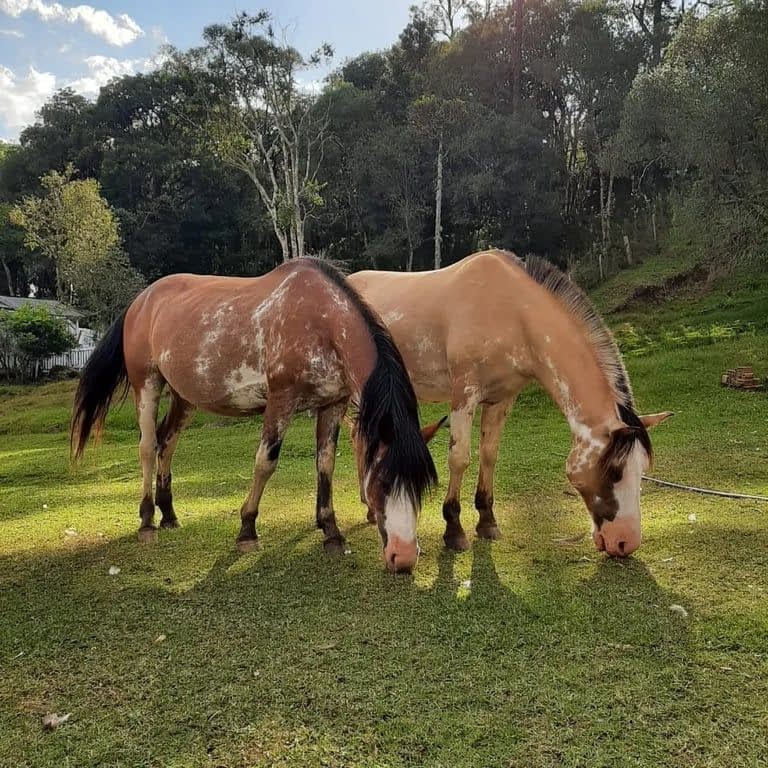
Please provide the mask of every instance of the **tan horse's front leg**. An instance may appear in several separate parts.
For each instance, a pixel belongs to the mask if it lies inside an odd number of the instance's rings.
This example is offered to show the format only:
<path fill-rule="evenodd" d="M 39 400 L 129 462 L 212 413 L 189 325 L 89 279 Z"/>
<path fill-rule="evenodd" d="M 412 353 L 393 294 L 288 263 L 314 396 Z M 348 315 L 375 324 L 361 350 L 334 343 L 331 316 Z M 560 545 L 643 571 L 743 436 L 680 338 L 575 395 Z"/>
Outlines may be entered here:
<path fill-rule="evenodd" d="M 470 546 L 460 520 L 460 495 L 463 476 L 470 462 L 470 453 L 472 422 L 477 403 L 476 399 L 467 396 L 463 387 L 460 396 L 453 399 L 450 420 L 450 437 L 448 462 L 450 475 L 448 487 L 443 505 L 443 516 L 446 522 L 446 530 L 443 538 L 446 546 L 454 551 L 466 551 Z"/>
<path fill-rule="evenodd" d="M 476 529 L 477 534 L 482 538 L 495 540 L 500 538 L 501 534 L 493 512 L 494 497 L 493 493 L 494 475 L 498 454 L 500 441 L 506 419 L 513 401 L 509 400 L 498 403 L 484 405 L 482 409 L 480 446 L 479 451 L 480 467 L 475 497 L 475 507 L 480 515 Z"/>
<path fill-rule="evenodd" d="M 366 519 L 369 524 L 373 525 L 377 524 L 377 519 L 375 510 L 368 505 L 365 483 L 366 482 L 364 464 L 364 447 L 361 443 L 358 436 L 358 430 L 359 426 L 356 421 L 352 426 L 350 433 L 353 450 L 355 454 L 358 478 L 359 492 L 361 502 L 367 509 Z"/>
<path fill-rule="evenodd" d="M 263 419 L 262 435 L 257 451 L 254 468 L 253 483 L 249 493 L 240 510 L 241 520 L 241 528 L 236 541 L 238 551 L 246 553 L 258 548 L 259 542 L 256 527 L 256 521 L 259 511 L 259 505 L 265 486 L 276 469 L 285 431 L 294 413 L 293 405 L 269 401 Z"/>
<path fill-rule="evenodd" d="M 345 540 L 338 527 L 333 506 L 332 485 L 340 425 L 347 407 L 347 402 L 326 407 L 319 410 L 317 416 L 316 439 L 317 448 L 316 457 L 317 479 L 316 522 L 318 528 L 322 530 L 324 535 L 324 548 L 327 553 L 342 554 L 345 549 Z"/>

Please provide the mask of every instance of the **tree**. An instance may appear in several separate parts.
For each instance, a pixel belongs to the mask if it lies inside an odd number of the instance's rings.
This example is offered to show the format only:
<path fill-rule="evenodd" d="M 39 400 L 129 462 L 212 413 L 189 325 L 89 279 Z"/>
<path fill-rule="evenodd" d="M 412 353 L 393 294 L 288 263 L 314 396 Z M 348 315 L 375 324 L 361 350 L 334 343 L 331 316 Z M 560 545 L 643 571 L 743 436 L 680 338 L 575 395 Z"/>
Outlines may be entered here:
<path fill-rule="evenodd" d="M 768 112 L 768 18 L 758 3 L 740 5 L 737 9 L 716 11 L 703 18 L 688 14 L 669 45 L 662 66 L 638 76 L 626 101 L 620 129 L 610 143 L 617 170 L 636 179 L 635 187 L 641 190 L 653 182 L 651 193 L 670 191 L 673 228 L 704 258 L 728 261 L 764 251 L 768 231 L 768 189 L 765 182 L 768 165 L 768 134 L 765 117 Z"/>
<path fill-rule="evenodd" d="M 368 140 L 357 147 L 354 163 L 357 185 L 370 194 L 374 190 L 380 191 L 387 205 L 387 221 L 368 245 L 367 250 L 374 265 L 413 271 L 416 253 L 424 239 L 424 233 L 429 207 L 422 181 L 424 176 L 420 161 L 422 154 L 418 139 L 413 133 L 398 126 L 386 126 L 369 136 Z M 406 251 L 406 260 L 393 259 L 393 251 L 401 253 L 404 243 Z"/>
<path fill-rule="evenodd" d="M 299 87 L 298 73 L 330 59 L 333 51 L 326 45 L 306 60 L 293 48 L 277 40 L 266 11 L 254 16 L 241 14 L 229 25 L 213 25 L 204 30 L 205 46 L 184 54 L 174 53 L 174 66 L 196 84 L 196 94 L 201 110 L 202 137 L 222 161 L 242 171 L 254 184 L 272 223 L 284 260 L 304 255 L 307 222 L 323 203 L 318 177 L 327 138 L 328 115 L 315 109 L 315 99 Z"/>
<path fill-rule="evenodd" d="M 24 230 L 24 243 L 29 250 L 40 254 L 54 270 L 57 299 L 75 304 L 91 311 L 101 323 L 113 316 L 141 285 L 141 278 L 129 265 L 122 251 L 118 224 L 110 207 L 101 195 L 99 183 L 92 179 L 81 181 L 72 180 L 73 169 L 69 166 L 63 174 L 53 170 L 40 180 L 44 193 L 38 197 L 26 196 L 12 211 L 12 222 Z"/>
<path fill-rule="evenodd" d="M 93 111 L 96 131 L 101 135 L 104 147 L 98 178 L 104 195 L 120 221 L 120 230 L 132 264 L 148 279 L 155 279 L 169 273 L 183 271 L 220 274 L 250 273 L 273 264 L 266 253 L 271 245 L 271 226 L 261 217 L 253 215 L 256 191 L 245 175 L 218 161 L 199 140 L 194 125 L 197 116 L 190 84 L 166 68 L 155 72 L 124 77 L 102 88 Z"/>
<path fill-rule="evenodd" d="M 420 97 L 412 106 L 410 112 L 410 120 L 416 131 L 430 139 L 435 146 L 435 172 L 434 241 L 434 269 L 439 269 L 442 264 L 442 243 L 443 237 L 442 220 L 444 167 L 447 149 L 447 138 L 466 114 L 466 104 L 459 99 L 446 99 L 431 95 Z"/>
<path fill-rule="evenodd" d="M 432 18 L 435 32 L 452 41 L 458 30 L 459 21 L 476 5 L 470 0 L 432 0 L 426 4 L 427 14 Z"/>
<path fill-rule="evenodd" d="M 14 279 L 14 267 L 16 267 L 17 276 L 22 262 L 21 255 L 23 251 L 23 232 L 11 223 L 11 214 L 12 206 L 8 203 L 0 203 L 0 265 L 2 265 L 7 291 L 11 297 L 23 292 L 23 281 Z"/>
<path fill-rule="evenodd" d="M 51 313 L 44 307 L 34 307 L 29 304 L 24 304 L 15 311 L 0 311 L 0 367 L 10 375 L 15 371 L 19 378 L 24 381 L 35 378 L 39 370 L 39 364 L 49 357 L 67 352 L 76 345 L 76 338 L 69 332 L 66 322 L 61 318 Z"/>
<path fill-rule="evenodd" d="M 0 196 L 8 200 L 16 199 L 24 194 L 37 194 L 40 190 L 40 180 L 50 170 L 63 171 L 68 164 L 72 165 L 78 178 L 87 178 L 95 176 L 99 167 L 101 150 L 100 135 L 92 121 L 92 102 L 68 89 L 57 92 L 40 110 L 36 123 L 23 130 L 20 137 L 20 146 L 8 159 L 0 180 Z"/>

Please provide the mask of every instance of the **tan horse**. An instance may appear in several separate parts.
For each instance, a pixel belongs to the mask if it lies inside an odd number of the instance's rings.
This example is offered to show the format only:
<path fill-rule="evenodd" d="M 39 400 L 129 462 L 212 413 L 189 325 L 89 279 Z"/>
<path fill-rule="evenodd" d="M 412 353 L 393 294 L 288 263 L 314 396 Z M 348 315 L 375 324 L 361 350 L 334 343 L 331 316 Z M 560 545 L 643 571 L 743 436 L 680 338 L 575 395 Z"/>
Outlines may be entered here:
<path fill-rule="evenodd" d="M 196 408 L 228 416 L 263 414 L 263 430 L 256 457 L 253 484 L 242 509 L 238 548 L 244 552 L 257 546 L 256 520 L 263 490 L 276 467 L 284 433 L 295 412 L 310 409 L 317 411 L 317 525 L 323 532 L 326 552 L 343 552 L 345 542 L 335 520 L 331 486 L 340 423 L 350 400 L 358 407 L 357 426 L 367 501 L 375 509 L 384 545 L 386 566 L 393 571 L 411 571 L 417 559 L 416 521 L 424 491 L 436 481 L 435 468 L 418 425 L 417 400 L 400 355 L 388 331 L 339 272 L 325 262 L 302 258 L 255 279 L 176 275 L 164 278 L 145 289 L 111 328 L 85 367 L 75 398 L 71 437 L 75 457 L 80 458 L 92 430 L 100 434 L 113 395 L 128 384 L 133 391 L 141 434 L 140 451 L 143 480 L 139 537 L 147 541 L 155 537 L 154 514 L 156 502 L 162 513 L 161 528 L 177 527 L 171 492 L 171 463 L 180 433 Z M 156 423 L 160 398 L 166 387 L 170 393 L 170 409 L 159 427 Z M 153 498 L 153 476 L 157 464 L 156 494 Z"/>
<path fill-rule="evenodd" d="M 493 478 L 503 425 L 518 393 L 533 379 L 541 383 L 564 413 L 574 437 L 567 463 L 567 475 L 591 512 L 595 545 L 613 555 L 628 555 L 640 545 L 640 480 L 651 459 L 651 444 L 646 428 L 661 422 L 671 413 L 637 416 L 629 381 L 613 338 L 583 293 L 550 263 L 533 257 L 523 263 L 510 253 L 496 250 L 475 254 L 442 270 L 417 273 L 359 272 L 348 279 L 383 318 L 400 349 L 420 400 L 451 403 L 449 463 L 450 479 L 443 507 L 446 546 L 461 551 L 469 546 L 460 521 L 460 487 L 469 462 L 472 420 L 477 406 L 482 405 L 479 475 L 474 503 L 479 513 L 478 536 L 495 540 L 500 534 L 493 512 Z"/>

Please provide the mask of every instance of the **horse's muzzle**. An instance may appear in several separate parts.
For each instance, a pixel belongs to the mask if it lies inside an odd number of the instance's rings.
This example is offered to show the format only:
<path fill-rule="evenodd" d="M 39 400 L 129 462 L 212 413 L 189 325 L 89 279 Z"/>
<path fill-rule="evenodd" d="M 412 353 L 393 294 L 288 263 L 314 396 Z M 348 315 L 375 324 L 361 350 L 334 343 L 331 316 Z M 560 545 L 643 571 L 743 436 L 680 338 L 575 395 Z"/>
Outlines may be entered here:
<path fill-rule="evenodd" d="M 419 549 L 417 541 L 415 539 L 411 542 L 403 540 L 396 536 L 389 536 L 387 544 L 384 554 L 386 566 L 389 571 L 393 573 L 411 573 L 417 562 L 419 554 Z"/>

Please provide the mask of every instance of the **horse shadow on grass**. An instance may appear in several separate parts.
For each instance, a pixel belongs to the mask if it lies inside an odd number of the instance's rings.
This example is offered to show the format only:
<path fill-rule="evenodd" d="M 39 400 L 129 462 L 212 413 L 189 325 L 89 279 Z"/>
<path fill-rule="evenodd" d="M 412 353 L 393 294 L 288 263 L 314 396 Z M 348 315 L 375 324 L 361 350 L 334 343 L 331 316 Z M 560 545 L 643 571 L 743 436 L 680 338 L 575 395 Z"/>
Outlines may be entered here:
<path fill-rule="evenodd" d="M 234 528 L 215 520 L 197 520 L 178 531 L 162 532 L 158 546 L 141 548 L 132 535 L 71 550 L 0 559 L 0 575 L 15 572 L 0 600 L 4 619 L 4 661 L 22 653 L 9 667 L 10 698 L 28 721 L 23 701 L 38 699 L 43 710 L 73 712 L 72 728 L 61 730 L 54 745 L 39 735 L 24 744 L 31 762 L 52 749 L 62 761 L 84 753 L 105 733 L 112 733 L 125 763 L 145 761 L 148 748 L 155 763 L 195 764 L 216 755 L 225 765 L 256 764 L 278 762 L 299 738 L 308 764 L 344 764 L 350 750 L 376 763 L 375 754 L 386 754 L 394 764 L 469 764 L 473 748 L 490 765 L 508 757 L 510 727 L 520 729 L 520 744 L 526 744 L 526 729 L 561 711 L 564 691 L 587 711 L 614 703 L 605 686 L 604 670 L 614 664 L 611 684 L 644 689 L 646 684 L 633 679 L 631 657 L 637 653 L 655 670 L 654 685 L 667 676 L 679 657 L 668 649 L 687 645 L 686 633 L 665 606 L 671 602 L 639 560 L 622 566 L 603 560 L 583 579 L 563 557 L 525 565 L 523 548 L 513 578 L 497 565 L 502 549 L 478 540 L 467 555 L 438 551 L 436 577 L 428 586 L 383 572 L 377 535 L 358 532 L 354 555 L 332 558 L 323 553 L 319 534 L 312 528 L 272 522 L 262 530 L 262 552 L 240 557 L 233 550 Z M 469 580 L 456 576 L 459 558 L 472 558 Z M 107 575 L 111 564 L 123 567 L 119 576 Z M 29 731 L 28 723 L 17 731 L 19 743 Z M 102 765 L 119 761 L 106 753 Z"/>

